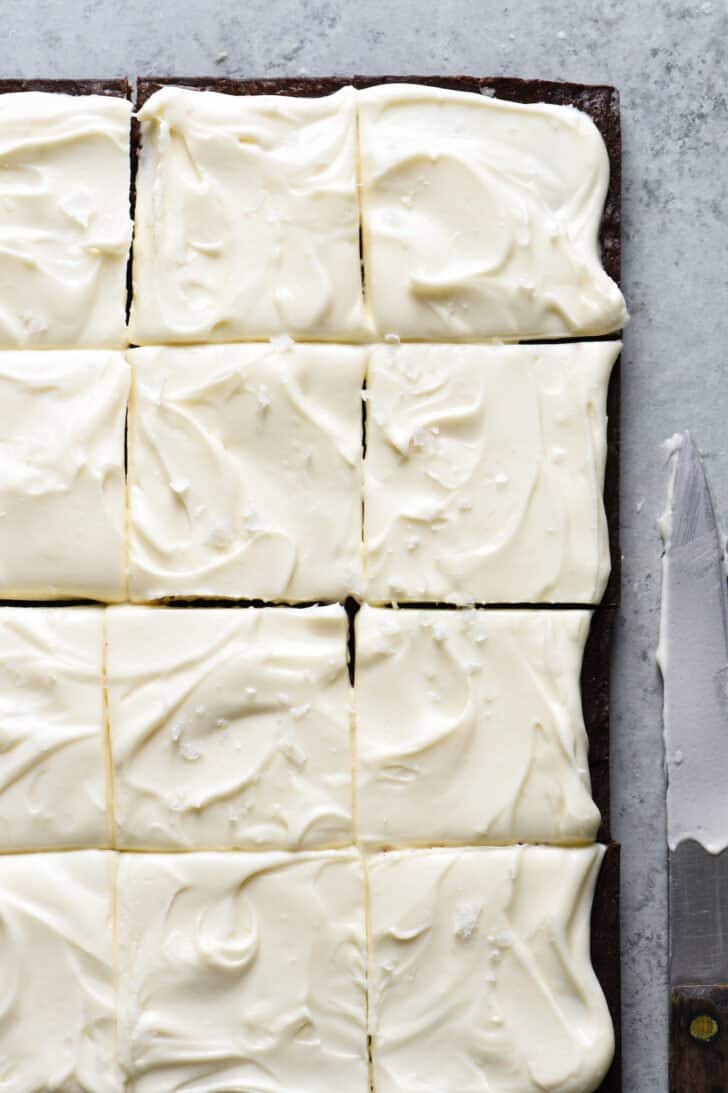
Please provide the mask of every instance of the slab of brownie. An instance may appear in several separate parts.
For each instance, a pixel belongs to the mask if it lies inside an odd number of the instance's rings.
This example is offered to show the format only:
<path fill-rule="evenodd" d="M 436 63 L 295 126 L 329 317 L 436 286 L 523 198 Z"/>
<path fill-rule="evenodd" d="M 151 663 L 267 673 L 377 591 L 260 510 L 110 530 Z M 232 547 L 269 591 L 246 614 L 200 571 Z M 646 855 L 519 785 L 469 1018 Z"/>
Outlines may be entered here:
<path fill-rule="evenodd" d="M 101 79 L 6 79 L 0 79 L 0 94 L 26 92 L 40 92 L 59 93 L 79 96 L 84 95 L 101 95 L 131 99 L 131 87 L 127 79 L 115 79 L 111 80 Z"/>
<path fill-rule="evenodd" d="M 457 91 L 485 94 L 524 103 L 542 102 L 574 106 L 589 114 L 604 138 L 610 162 L 610 180 L 600 232 L 602 259 L 607 273 L 619 284 L 621 259 L 621 135 L 618 91 L 607 85 L 586 85 L 506 77 L 480 78 L 468 76 L 442 77 L 428 76 L 376 77 L 354 76 L 349 78 L 341 77 L 272 78 L 258 79 L 143 77 L 137 81 L 136 105 L 139 109 L 153 93 L 165 84 L 236 95 L 263 94 L 317 97 L 330 94 L 347 85 L 361 88 L 384 83 L 403 82 L 441 87 Z M 603 601 L 605 605 L 618 606 L 620 601 L 621 558 L 619 535 L 619 450 L 620 362 L 616 361 L 608 392 L 608 416 L 605 506 L 608 524 L 612 570 Z M 135 154 L 138 149 L 138 130 L 134 138 Z"/>
<path fill-rule="evenodd" d="M 592 960 L 613 1018 L 616 1041 L 614 1062 L 598 1093 L 621 1093 L 621 1056 L 619 891 L 619 846 L 610 842 L 609 721 L 610 649 L 615 607 L 619 605 L 621 566 L 619 535 L 620 361 L 614 367 L 608 393 L 608 444 L 605 487 L 605 505 L 609 530 L 612 571 L 602 604 L 595 612 L 585 654 L 582 675 L 582 698 L 590 750 L 590 769 L 594 799 L 603 815 L 598 840 L 610 843 L 597 887 L 592 923 Z M 590 115 L 604 138 L 610 161 L 610 180 L 600 232 L 602 259 L 606 272 L 619 284 L 621 253 L 621 138 L 618 90 L 606 85 L 586 85 L 504 77 L 356 76 L 254 79 L 146 77 L 137 80 L 137 109 L 161 86 L 174 85 L 235 95 L 256 94 L 307 96 L 330 95 L 346 84 L 361 88 L 384 83 L 415 83 L 492 96 L 524 103 L 544 102 L 577 107 Z M 133 145 L 138 151 L 138 131 Z"/>

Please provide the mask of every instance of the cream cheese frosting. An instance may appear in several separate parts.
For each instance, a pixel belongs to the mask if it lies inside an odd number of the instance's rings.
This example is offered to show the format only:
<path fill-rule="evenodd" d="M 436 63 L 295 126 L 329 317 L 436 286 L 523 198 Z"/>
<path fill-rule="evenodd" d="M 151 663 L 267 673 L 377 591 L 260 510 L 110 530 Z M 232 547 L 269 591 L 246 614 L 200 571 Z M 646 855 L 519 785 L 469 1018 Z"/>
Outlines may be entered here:
<path fill-rule="evenodd" d="M 583 651 L 590 620 L 589 611 L 475 610 L 394 610 L 364 606 L 356 617 L 356 675 L 357 801 L 359 841 L 370 847 L 497 843 L 586 843 L 595 840 L 600 815 L 591 797 L 586 734 L 582 714 L 579 682 Z"/>
<path fill-rule="evenodd" d="M 610 372 L 621 345 L 612 341 L 539 346 L 392 345 L 372 349 L 368 373 L 364 527 L 367 600 L 376 604 L 391 601 L 473 603 L 597 603 L 603 594 L 610 568 L 608 533 L 602 497 L 606 452 L 606 396 Z"/>
<path fill-rule="evenodd" d="M 589 958 L 589 921 L 594 887 L 604 850 L 603 846 L 574 849 L 532 847 L 448 849 L 389 853 L 369 861 L 371 941 L 369 1021 L 376 1093 L 591 1093 L 599 1086 L 613 1057 L 614 1041 L 610 1015 Z"/>
<path fill-rule="evenodd" d="M 23 92 L 0 95 L 0 347 L 5 348 L 120 348 L 126 345 L 126 270 L 131 237 L 129 205 L 131 104 L 115 96 Z"/>
<path fill-rule="evenodd" d="M 130 373 L 121 353 L 109 351 L 0 352 L 0 599 L 48 600 L 70 598 L 87 598 L 110 601 L 123 599 L 125 589 L 125 520 L 124 433 Z"/>
<path fill-rule="evenodd" d="M 174 610 L 165 608 L 119 607 L 107 611 L 109 715 L 115 778 L 114 789 L 117 847 L 150 849 L 311 848 L 352 844 L 350 688 L 347 671 L 347 619 L 343 607 L 298 609 L 275 608 Z"/>
<path fill-rule="evenodd" d="M 113 886 L 115 855 L 93 850 L 67 853 L 0 856 L 0 965 L 2 969 L 2 1001 L 0 1027 L 0 1086 L 8 1093 L 59 1091 L 66 1093 L 122 1093 L 122 1083 L 116 1056 L 113 951 Z"/>
<path fill-rule="evenodd" d="M 138 112 L 143 134 L 138 174 L 133 264 L 134 298 L 130 323 L 135 344 L 249 340 L 284 333 L 306 340 L 358 340 L 365 332 L 359 245 L 355 92 L 349 86 L 326 98 L 219 94 L 169 86 L 155 92 Z"/>
<path fill-rule="evenodd" d="M 282 1093 L 304 1090 L 308 1093 L 368 1093 L 364 888 L 361 861 L 355 853 L 123 855 L 119 866 L 120 1048 L 125 1073 L 135 1093 L 166 1093 L 181 1089 L 205 1093 L 240 1089 Z"/>
<path fill-rule="evenodd" d="M 95 608 L 28 608 L 0 607 L 0 851 L 63 849 L 77 847 L 105 847 L 109 845 L 103 682 L 103 611 Z"/>
<path fill-rule="evenodd" d="M 149 600 L 172 596 L 208 596 L 296 602 L 343 599 L 362 584 L 361 510 L 361 395 L 366 351 L 350 346 L 294 345 L 289 340 L 279 344 L 140 349 L 129 352 L 135 375 L 129 434 L 130 516 L 130 599 Z"/>
<path fill-rule="evenodd" d="M 627 317 L 622 294 L 600 265 L 598 234 L 609 178 L 608 155 L 602 138 L 589 116 L 569 106 L 517 103 L 438 88 L 393 84 L 366 89 L 358 95 L 362 218 L 367 297 L 379 334 L 393 333 L 407 340 L 456 340 L 548 338 L 602 334 L 620 329 Z"/>

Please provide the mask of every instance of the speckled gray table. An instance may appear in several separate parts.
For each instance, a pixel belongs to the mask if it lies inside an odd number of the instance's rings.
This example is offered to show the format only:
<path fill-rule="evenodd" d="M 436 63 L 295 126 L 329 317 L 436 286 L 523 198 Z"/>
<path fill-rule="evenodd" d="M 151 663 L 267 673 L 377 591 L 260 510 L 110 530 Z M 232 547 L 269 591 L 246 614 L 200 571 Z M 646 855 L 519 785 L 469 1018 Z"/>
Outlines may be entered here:
<path fill-rule="evenodd" d="M 654 663 L 660 576 L 655 518 L 663 504 L 665 475 L 659 442 L 689 424 L 706 456 L 719 508 L 728 519 L 728 91 L 728 0 L 686 3 L 669 0 L 575 0 L 525 0 L 503 5 L 484 0 L 271 0 L 254 3 L 215 0 L 87 0 L 4 0 L 0 32 L 3 76 L 134 76 L 138 73 L 264 75 L 379 73 L 447 73 L 502 74 L 616 84 L 622 91 L 624 147 L 624 284 L 633 319 L 626 336 L 623 377 L 623 604 L 617 638 L 613 695 L 615 830 L 625 847 L 623 876 L 625 1093 L 662 1093 L 666 1088 L 666 928 L 664 815 L 659 683 Z"/>

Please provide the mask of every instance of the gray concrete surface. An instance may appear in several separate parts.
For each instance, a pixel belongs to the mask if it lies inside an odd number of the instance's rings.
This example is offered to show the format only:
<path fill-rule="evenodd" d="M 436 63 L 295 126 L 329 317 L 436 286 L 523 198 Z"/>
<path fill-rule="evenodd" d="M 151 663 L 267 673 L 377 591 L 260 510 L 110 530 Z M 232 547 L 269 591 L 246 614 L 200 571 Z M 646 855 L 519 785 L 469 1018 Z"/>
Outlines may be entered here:
<path fill-rule="evenodd" d="M 615 831 L 624 844 L 624 1013 L 626 1093 L 662 1093 L 666 1088 L 666 929 L 664 815 L 659 683 L 654 663 L 659 601 L 659 543 L 654 521 L 663 504 L 665 475 L 659 443 L 674 431 L 690 426 L 706 456 L 720 510 L 728 517 L 728 441 L 726 437 L 728 346 L 728 0 L 688 3 L 671 0 L 536 0 L 501 4 L 486 0 L 286 0 L 240 3 L 217 0 L 85 0 L 61 3 L 50 0 L 3 0 L 0 27 L 2 76 L 103 76 L 147 74 L 272 75 L 378 73 L 445 73 L 502 74 L 613 83 L 621 89 L 624 133 L 624 285 L 633 318 L 626 337 L 623 397 L 623 520 L 624 586 L 613 677 Z"/>

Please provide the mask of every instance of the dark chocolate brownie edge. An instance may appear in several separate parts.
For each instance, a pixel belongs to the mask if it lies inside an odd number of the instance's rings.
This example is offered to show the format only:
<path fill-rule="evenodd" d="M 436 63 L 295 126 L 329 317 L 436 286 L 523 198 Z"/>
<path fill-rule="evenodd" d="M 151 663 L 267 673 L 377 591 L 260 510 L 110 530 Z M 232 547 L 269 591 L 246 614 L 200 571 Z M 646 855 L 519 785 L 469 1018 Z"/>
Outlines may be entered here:
<path fill-rule="evenodd" d="M 85 95 L 103 95 L 131 99 L 131 87 L 128 79 L 47 79 L 43 78 L 35 79 L 7 79 L 0 79 L 0 94 L 27 92 L 40 92 L 61 93 L 80 96 Z"/>
<path fill-rule="evenodd" d="M 609 690 L 611 641 L 614 627 L 615 608 L 603 606 L 595 609 L 585 649 L 581 677 L 581 687 L 583 711 L 589 743 L 589 764 L 593 798 L 600 811 L 602 819 L 598 835 L 600 841 L 607 843 L 611 841 L 610 786 L 610 694 Z"/>
<path fill-rule="evenodd" d="M 620 848 L 618 844 L 610 844 L 607 849 L 596 887 L 591 924 L 591 950 L 593 967 L 602 988 L 613 1022 L 615 1038 L 615 1050 L 613 1063 L 596 1093 L 622 1093 L 621 1011 L 620 922 Z"/>

